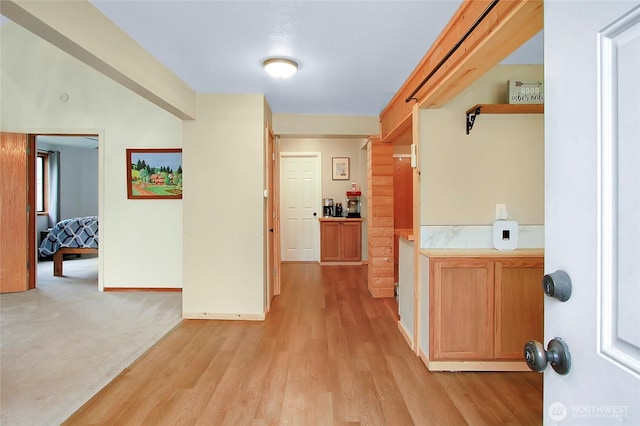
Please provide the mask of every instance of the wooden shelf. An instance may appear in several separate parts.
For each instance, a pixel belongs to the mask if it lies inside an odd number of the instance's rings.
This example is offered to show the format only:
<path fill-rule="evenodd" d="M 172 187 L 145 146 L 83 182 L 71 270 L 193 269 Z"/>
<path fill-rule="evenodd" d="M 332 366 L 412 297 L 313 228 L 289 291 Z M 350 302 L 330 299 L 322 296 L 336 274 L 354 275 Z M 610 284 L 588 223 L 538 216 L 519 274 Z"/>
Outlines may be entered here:
<path fill-rule="evenodd" d="M 544 104 L 478 104 L 466 110 L 466 133 L 468 134 L 473 127 L 476 117 L 482 113 L 485 114 L 540 114 L 544 113 Z"/>

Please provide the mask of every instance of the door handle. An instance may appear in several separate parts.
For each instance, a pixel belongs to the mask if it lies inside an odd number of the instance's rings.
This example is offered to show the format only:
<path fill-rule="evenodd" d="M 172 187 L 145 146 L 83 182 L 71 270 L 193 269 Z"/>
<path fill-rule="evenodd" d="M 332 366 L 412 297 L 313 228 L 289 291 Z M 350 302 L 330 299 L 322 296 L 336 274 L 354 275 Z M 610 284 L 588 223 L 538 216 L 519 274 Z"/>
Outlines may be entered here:
<path fill-rule="evenodd" d="M 269 228 L 269 232 L 273 233 L 274 232 L 274 228 Z"/>
<path fill-rule="evenodd" d="M 527 364 L 530 369 L 537 372 L 543 372 L 549 362 L 553 368 L 558 374 L 565 375 L 570 371 L 571 365 L 571 359 L 569 350 L 565 342 L 560 338 L 553 338 L 548 344 L 546 352 L 541 343 L 533 340 L 526 343 L 524 347 L 524 357 Z"/>

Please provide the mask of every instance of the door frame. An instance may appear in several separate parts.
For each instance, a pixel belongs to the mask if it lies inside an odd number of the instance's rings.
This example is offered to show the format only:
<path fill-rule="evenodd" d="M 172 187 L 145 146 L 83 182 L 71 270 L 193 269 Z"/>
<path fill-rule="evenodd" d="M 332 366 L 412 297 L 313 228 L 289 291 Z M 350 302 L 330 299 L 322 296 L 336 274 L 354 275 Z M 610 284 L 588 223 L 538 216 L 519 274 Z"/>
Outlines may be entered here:
<path fill-rule="evenodd" d="M 275 136 L 268 122 L 265 127 L 265 203 L 264 216 L 265 230 L 264 230 L 266 250 L 265 275 L 266 286 L 265 293 L 265 312 L 268 313 L 271 308 L 271 303 L 273 298 L 276 294 L 276 287 L 279 291 L 279 256 L 276 256 L 275 243 L 276 228 L 275 223 L 276 213 L 274 203 L 275 196 L 274 191 L 274 178 L 275 174 L 274 167 L 276 162 L 275 147 Z"/>

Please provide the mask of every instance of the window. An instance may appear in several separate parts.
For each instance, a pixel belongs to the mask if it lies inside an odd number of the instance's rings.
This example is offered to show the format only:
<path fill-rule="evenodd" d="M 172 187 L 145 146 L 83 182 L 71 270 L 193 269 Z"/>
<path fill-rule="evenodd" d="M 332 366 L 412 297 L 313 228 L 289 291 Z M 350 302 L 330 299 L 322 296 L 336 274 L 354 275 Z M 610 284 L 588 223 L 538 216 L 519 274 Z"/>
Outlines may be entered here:
<path fill-rule="evenodd" d="M 44 152 L 38 152 L 36 160 L 36 198 L 37 212 L 42 214 L 47 213 L 48 209 L 48 153 Z"/>

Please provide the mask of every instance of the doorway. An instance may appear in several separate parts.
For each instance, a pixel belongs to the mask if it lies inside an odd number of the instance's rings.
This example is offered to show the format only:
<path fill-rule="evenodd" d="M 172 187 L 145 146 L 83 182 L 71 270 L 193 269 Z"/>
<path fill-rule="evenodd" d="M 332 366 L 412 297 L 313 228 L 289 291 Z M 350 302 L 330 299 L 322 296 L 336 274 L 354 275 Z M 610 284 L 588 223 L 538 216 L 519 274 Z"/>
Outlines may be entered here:
<path fill-rule="evenodd" d="M 48 233 L 59 221 L 74 218 L 91 218 L 94 224 L 98 216 L 99 194 L 99 138 L 97 134 L 84 135 L 62 134 L 40 134 L 31 136 L 35 142 L 35 158 L 29 162 L 35 165 L 33 173 L 35 177 L 29 189 L 35 193 L 36 213 L 32 219 L 32 226 L 35 230 L 35 243 L 36 261 L 34 288 L 38 283 L 40 271 L 44 265 L 47 274 L 51 273 L 49 266 L 41 262 L 52 259 L 48 257 L 40 257 L 38 248 Z M 79 257 L 86 257 L 85 253 L 84 254 L 66 255 L 65 260 L 74 260 Z M 96 265 L 95 262 L 83 263 L 89 265 Z"/>

